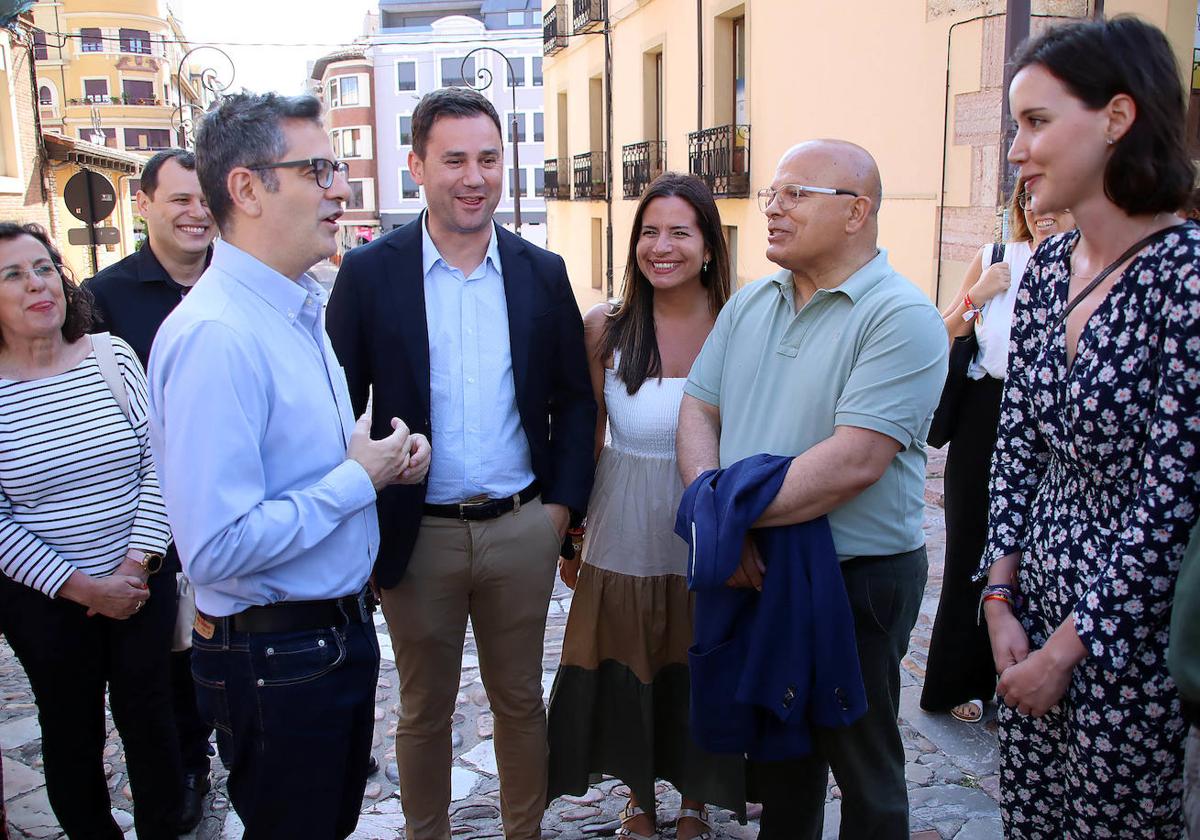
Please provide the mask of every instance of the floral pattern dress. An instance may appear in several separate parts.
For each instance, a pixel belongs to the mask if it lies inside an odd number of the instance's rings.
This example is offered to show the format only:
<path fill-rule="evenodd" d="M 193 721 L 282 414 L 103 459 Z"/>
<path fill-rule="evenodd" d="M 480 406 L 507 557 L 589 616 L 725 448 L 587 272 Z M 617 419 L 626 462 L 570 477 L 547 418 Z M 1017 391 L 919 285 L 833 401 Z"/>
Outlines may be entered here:
<path fill-rule="evenodd" d="M 988 543 L 980 573 L 1004 555 L 1020 550 L 1018 616 L 1036 650 L 1070 614 L 1088 655 L 1074 670 L 1066 695 L 1043 718 L 1032 718 L 1000 705 L 1001 800 L 1006 836 L 1016 838 L 1184 837 L 1181 802 L 1185 725 L 1166 659 L 1171 602 L 1180 562 L 1197 510 L 1200 469 L 1200 227 L 1189 223 L 1165 230 L 1128 265 L 1081 332 L 1073 364 L 1068 367 L 1062 314 L 1068 301 L 1069 259 L 1079 237 L 1076 231 L 1046 241 L 1032 260 L 1018 294 L 1011 339 L 1010 360 L 991 479 Z"/>

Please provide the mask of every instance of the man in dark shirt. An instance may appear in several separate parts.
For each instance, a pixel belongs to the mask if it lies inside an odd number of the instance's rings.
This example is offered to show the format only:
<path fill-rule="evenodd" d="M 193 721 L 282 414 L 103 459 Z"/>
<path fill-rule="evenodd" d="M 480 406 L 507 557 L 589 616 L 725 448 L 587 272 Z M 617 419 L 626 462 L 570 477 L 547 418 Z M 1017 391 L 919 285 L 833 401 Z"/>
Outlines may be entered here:
<path fill-rule="evenodd" d="M 162 322 L 198 280 L 210 261 L 216 226 L 210 214 L 196 174 L 194 154 L 179 148 L 157 152 L 145 165 L 136 197 L 138 212 L 146 221 L 147 240 L 138 251 L 99 273 L 85 284 L 95 299 L 95 332 L 107 331 L 127 341 L 146 368 L 153 341 Z M 190 649 L 172 654 L 171 662 L 174 709 L 184 774 L 184 792 L 180 831 L 191 831 L 199 822 L 204 797 L 210 787 L 209 740 L 213 729 L 198 715 L 190 662 Z M 173 574 L 182 570 L 173 544 L 159 573 Z"/>

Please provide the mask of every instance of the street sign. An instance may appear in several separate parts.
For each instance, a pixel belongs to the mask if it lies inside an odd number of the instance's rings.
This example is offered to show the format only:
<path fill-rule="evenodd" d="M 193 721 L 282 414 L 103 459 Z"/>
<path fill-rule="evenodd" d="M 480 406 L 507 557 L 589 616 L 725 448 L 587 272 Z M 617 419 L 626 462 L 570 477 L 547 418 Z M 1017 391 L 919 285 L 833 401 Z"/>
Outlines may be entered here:
<path fill-rule="evenodd" d="M 69 179 L 63 191 L 63 195 L 68 211 L 79 220 L 92 225 L 107 218 L 113 211 L 116 205 L 116 191 L 111 182 L 101 174 L 90 170 L 79 171 Z"/>
<path fill-rule="evenodd" d="M 117 227 L 108 226 L 91 228 L 87 227 L 68 229 L 68 244 L 85 246 L 96 245 L 114 245 L 120 242 L 120 231 Z M 95 241 L 92 241 L 91 233 L 94 229 Z"/>

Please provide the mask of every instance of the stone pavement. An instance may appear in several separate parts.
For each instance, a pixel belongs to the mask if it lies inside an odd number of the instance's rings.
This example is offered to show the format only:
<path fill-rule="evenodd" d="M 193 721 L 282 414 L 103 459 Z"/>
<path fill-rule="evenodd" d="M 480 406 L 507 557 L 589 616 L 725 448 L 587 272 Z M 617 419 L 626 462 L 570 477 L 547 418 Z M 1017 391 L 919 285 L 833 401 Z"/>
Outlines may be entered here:
<path fill-rule="evenodd" d="M 945 715 L 928 715 L 918 705 L 929 635 L 941 585 L 944 525 L 941 503 L 941 452 L 931 452 L 925 525 L 930 555 L 929 583 L 902 674 L 901 724 L 906 748 L 913 838 L 979 840 L 1002 837 L 997 805 L 997 754 L 993 720 L 981 725 L 962 724 Z M 452 823 L 456 838 L 500 838 L 498 783 L 492 737 L 493 721 L 481 682 L 472 634 L 468 631 L 458 706 L 454 718 L 454 747 Z M 3 756 L 4 789 L 15 838 L 57 838 L 62 836 L 45 797 L 36 712 L 23 672 L 8 647 L 0 641 L 0 750 Z M 396 717 L 397 683 L 389 639 L 381 615 L 376 615 L 383 658 L 377 694 L 375 753 L 385 770 L 369 782 L 355 840 L 389 840 L 403 836 L 404 821 L 397 795 L 393 739 Z M 586 796 L 555 801 L 544 822 L 544 837 L 572 840 L 613 835 L 625 792 L 615 779 L 593 787 Z M 216 768 L 203 822 L 192 837 L 202 840 L 239 840 L 242 828 L 224 795 L 224 771 Z M 116 816 L 129 837 L 133 837 L 130 798 L 120 742 L 110 723 L 110 736 L 104 759 Z M 543 684 L 547 698 L 559 658 L 571 592 L 560 583 L 556 586 L 547 621 Z M 751 838 L 757 835 L 756 821 L 740 827 L 726 812 L 716 812 L 717 837 Z M 825 837 L 835 838 L 840 820 L 839 792 L 830 779 L 825 816 Z M 658 803 L 660 819 L 669 819 L 679 807 L 679 795 L 662 783 Z M 674 837 L 673 828 L 664 825 L 663 837 Z"/>

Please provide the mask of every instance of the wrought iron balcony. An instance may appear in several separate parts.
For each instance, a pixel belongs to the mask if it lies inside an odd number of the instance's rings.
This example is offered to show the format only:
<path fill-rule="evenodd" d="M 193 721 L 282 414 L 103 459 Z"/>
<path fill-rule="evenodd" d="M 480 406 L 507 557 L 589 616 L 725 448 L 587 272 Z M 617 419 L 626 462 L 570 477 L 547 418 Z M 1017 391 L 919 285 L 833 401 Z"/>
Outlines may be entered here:
<path fill-rule="evenodd" d="M 701 177 L 707 184 L 715 197 L 749 197 L 750 157 L 750 126 L 737 124 L 720 126 L 689 133 L 689 171 Z"/>
<path fill-rule="evenodd" d="M 543 56 L 550 56 L 566 48 L 568 41 L 568 31 L 567 4 L 564 2 L 553 5 L 543 18 Z"/>
<path fill-rule="evenodd" d="M 544 164 L 544 199 L 570 199 L 569 184 L 560 180 L 559 159 L 545 159 Z"/>
<path fill-rule="evenodd" d="M 572 0 L 573 12 L 573 33 L 578 34 L 593 31 L 603 28 L 607 12 L 607 0 Z"/>
<path fill-rule="evenodd" d="M 665 170 L 666 150 L 666 141 L 645 141 L 624 146 L 622 150 L 623 194 L 625 199 L 638 199 L 649 184 Z"/>
<path fill-rule="evenodd" d="M 605 168 L 605 155 L 601 152 L 590 152 L 573 156 L 573 198 L 579 200 L 601 200 L 607 198 L 607 180 Z"/>

